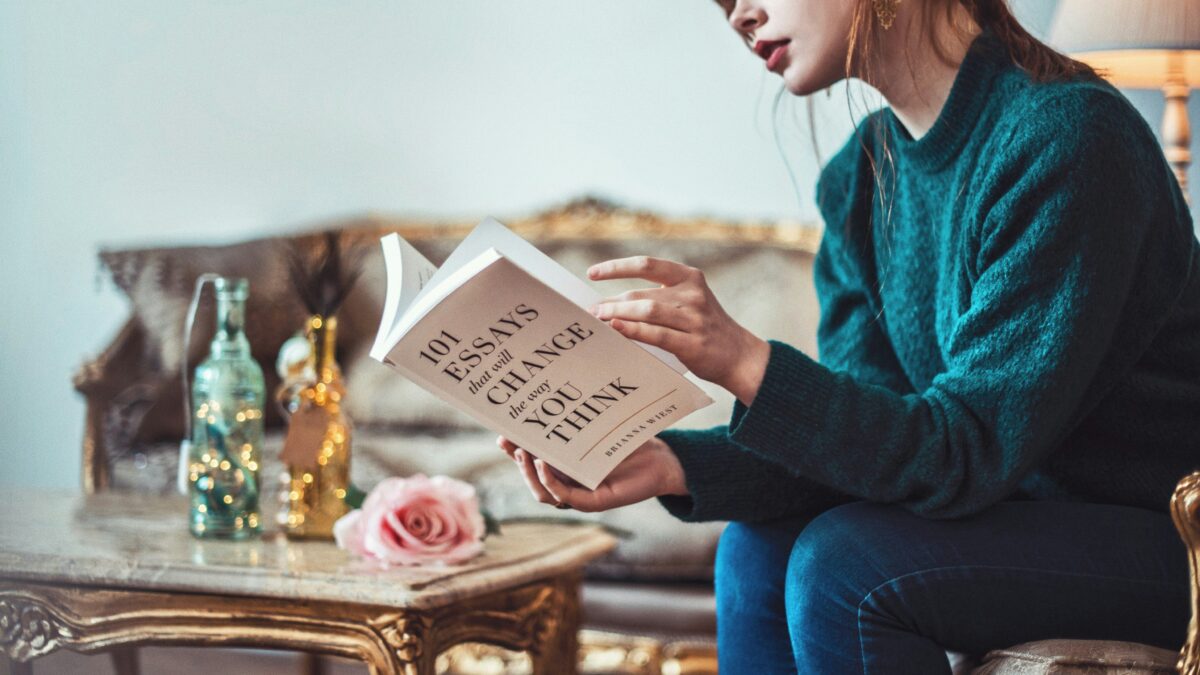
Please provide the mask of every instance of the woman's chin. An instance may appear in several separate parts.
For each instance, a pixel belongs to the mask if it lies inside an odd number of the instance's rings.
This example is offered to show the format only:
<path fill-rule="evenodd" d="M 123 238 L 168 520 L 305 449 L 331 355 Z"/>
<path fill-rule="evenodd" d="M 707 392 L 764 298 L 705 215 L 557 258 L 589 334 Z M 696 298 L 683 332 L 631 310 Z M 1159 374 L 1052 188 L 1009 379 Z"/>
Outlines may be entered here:
<path fill-rule="evenodd" d="M 811 81 L 796 81 L 785 78 L 784 81 L 785 88 L 792 94 L 798 96 L 806 96 L 817 92 L 824 88 L 816 83 Z"/>
<path fill-rule="evenodd" d="M 785 70 L 782 74 L 785 88 L 792 94 L 798 96 L 807 96 L 824 90 L 836 82 L 826 77 L 819 77 L 812 73 L 794 74 Z"/>

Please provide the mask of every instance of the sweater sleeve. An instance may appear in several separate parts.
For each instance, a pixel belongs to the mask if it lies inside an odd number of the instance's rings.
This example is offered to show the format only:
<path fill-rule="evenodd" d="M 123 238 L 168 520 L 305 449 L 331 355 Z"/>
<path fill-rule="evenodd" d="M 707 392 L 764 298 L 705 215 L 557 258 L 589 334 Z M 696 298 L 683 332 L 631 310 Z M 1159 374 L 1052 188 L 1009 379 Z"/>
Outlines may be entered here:
<path fill-rule="evenodd" d="M 881 319 L 882 313 L 872 289 L 877 282 L 873 268 L 862 264 L 862 257 L 869 254 L 874 180 L 860 137 L 872 137 L 884 118 L 879 111 L 866 118 L 822 171 L 817 183 L 815 196 L 826 230 L 813 263 L 813 282 L 820 305 L 817 338 L 819 361 L 831 370 L 844 372 L 861 382 L 879 385 L 900 393 L 913 393 L 913 387 L 898 361 Z"/>
<path fill-rule="evenodd" d="M 1165 220 L 1170 219 L 1161 155 L 1151 155 L 1142 128 L 1103 121 L 1126 119 L 1115 94 L 1090 96 L 1080 108 L 1048 114 L 1034 108 L 1022 119 L 1020 142 L 1007 142 L 981 190 L 976 251 L 971 254 L 974 282 L 969 302 L 943 343 L 946 367 L 923 392 L 900 394 L 870 375 L 870 370 L 838 372 L 781 343 L 773 341 L 764 380 L 750 407 L 736 403 L 729 427 L 730 440 L 756 454 L 841 493 L 873 501 L 896 503 L 926 517 L 957 517 L 978 511 L 1010 495 L 1022 479 L 1047 458 L 1106 389 L 1141 355 L 1179 291 L 1150 292 L 1138 280 L 1154 279 L 1168 243 Z M 1090 114 L 1098 123 L 1067 129 L 1038 121 Z"/>
<path fill-rule="evenodd" d="M 729 440 L 727 425 L 702 430 L 666 430 L 658 434 L 671 448 L 683 467 L 689 495 L 660 496 L 658 500 L 673 516 L 686 522 L 729 520 L 752 522 L 805 514 L 814 514 L 852 500 L 785 468 L 738 447 Z"/>
<path fill-rule="evenodd" d="M 831 236 L 824 236 L 813 264 L 814 285 L 820 302 L 821 313 L 817 330 L 819 361 L 833 371 L 843 371 L 861 382 L 879 385 L 899 393 L 911 393 L 913 388 L 904 373 L 861 281 L 862 276 L 853 271 L 852 263 L 844 257 Z"/>

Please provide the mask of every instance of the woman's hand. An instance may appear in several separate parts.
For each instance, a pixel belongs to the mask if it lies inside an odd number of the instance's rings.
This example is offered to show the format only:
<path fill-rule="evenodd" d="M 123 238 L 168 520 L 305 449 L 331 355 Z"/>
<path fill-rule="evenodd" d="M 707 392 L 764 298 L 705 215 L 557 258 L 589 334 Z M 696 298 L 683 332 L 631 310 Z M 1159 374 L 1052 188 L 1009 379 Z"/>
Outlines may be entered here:
<path fill-rule="evenodd" d="M 517 464 L 535 499 L 545 504 L 565 504 L 584 512 L 602 511 L 631 504 L 662 495 L 674 494 L 683 495 L 688 494 L 681 465 L 668 445 L 658 438 L 653 438 L 635 450 L 615 468 L 595 490 L 589 490 L 516 445 L 501 435 L 496 442 Z"/>
<path fill-rule="evenodd" d="M 701 271 L 677 262 L 645 256 L 639 256 L 600 262 L 588 269 L 589 278 L 595 280 L 638 278 L 661 284 L 661 287 L 630 291 L 602 301 L 592 308 L 593 314 L 627 337 L 661 348 L 673 354 L 699 377 L 717 384 L 730 391 L 745 405 L 750 406 L 761 383 L 770 353 L 769 345 L 736 322 L 724 311 L 709 288 Z"/>

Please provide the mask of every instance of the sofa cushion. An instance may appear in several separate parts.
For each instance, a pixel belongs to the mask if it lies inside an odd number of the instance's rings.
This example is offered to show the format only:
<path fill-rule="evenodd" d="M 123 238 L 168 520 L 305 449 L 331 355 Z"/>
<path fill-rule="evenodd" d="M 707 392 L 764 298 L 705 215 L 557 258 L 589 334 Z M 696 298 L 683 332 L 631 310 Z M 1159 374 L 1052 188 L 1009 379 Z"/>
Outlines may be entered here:
<path fill-rule="evenodd" d="M 215 323 L 213 295 L 208 291 L 199 305 L 188 355 L 183 353 L 185 320 L 196 280 L 204 272 L 244 278 L 249 282 L 245 330 L 253 355 L 263 368 L 269 396 L 278 384 L 274 363 L 280 344 L 304 326 L 306 312 L 289 282 L 288 269 L 289 256 L 293 248 L 310 253 L 319 251 L 323 237 L 318 232 L 287 237 L 272 237 L 220 246 L 191 246 L 102 250 L 99 258 L 117 286 L 131 302 L 132 317 L 142 330 L 144 342 L 139 381 L 150 386 L 155 401 L 141 401 L 153 409 L 143 417 L 134 437 L 138 441 L 178 440 L 183 432 L 183 424 L 179 374 L 184 359 L 192 368 L 207 354 Z M 370 297 L 360 293 L 346 299 L 345 312 L 340 315 L 340 349 L 343 353 L 355 351 L 379 317 Z M 266 406 L 266 424 L 271 427 L 282 425 L 281 413 L 273 406 Z M 351 250 L 368 250 L 350 240 L 346 245 Z"/>
<path fill-rule="evenodd" d="M 974 675 L 1166 675 L 1176 673 L 1175 665 L 1179 657 L 1178 652 L 1137 643 L 1110 641 L 1066 640 L 1057 639 L 1026 643 L 1009 648 L 989 652 L 979 667 L 970 672 Z"/>
<path fill-rule="evenodd" d="M 711 639 L 716 633 L 716 602 L 712 585 L 707 583 L 662 583 L 652 584 L 597 580 L 585 584 L 581 590 L 582 621 L 585 628 L 622 632 L 663 639 Z"/>

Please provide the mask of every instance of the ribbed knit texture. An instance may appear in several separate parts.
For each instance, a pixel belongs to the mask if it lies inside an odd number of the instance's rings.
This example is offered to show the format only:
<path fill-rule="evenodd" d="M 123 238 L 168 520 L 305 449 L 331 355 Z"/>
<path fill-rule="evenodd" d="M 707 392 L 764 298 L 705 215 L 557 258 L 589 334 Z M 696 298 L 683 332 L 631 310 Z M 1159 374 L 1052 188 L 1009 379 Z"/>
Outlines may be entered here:
<path fill-rule="evenodd" d="M 681 458 L 690 495 L 659 500 L 681 520 L 762 520 L 824 509 L 848 499 L 894 503 L 931 518 L 960 517 L 1011 498 L 1080 500 L 1165 509 L 1177 479 L 1200 466 L 1200 273 L 1191 216 L 1149 125 L 1122 95 L 1105 82 L 1082 76 L 1070 82 L 1036 83 L 1016 67 L 990 31 L 972 44 L 937 121 L 927 134 L 915 141 L 888 108 L 872 113 L 821 173 L 816 194 L 827 229 L 813 267 L 821 311 L 818 329 L 819 363 L 788 345 L 773 341 L 764 380 L 750 408 L 735 404 L 730 425 L 703 431 L 669 430 L 660 434 Z M 869 157 L 881 167 L 884 209 Z M 885 134 L 895 163 L 885 162 L 879 133 Z"/>

